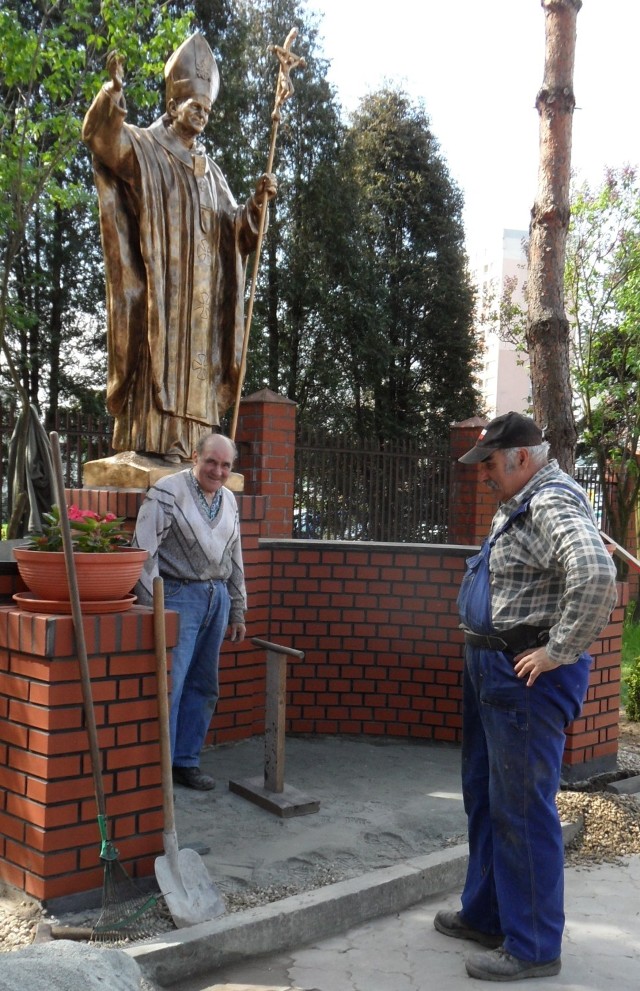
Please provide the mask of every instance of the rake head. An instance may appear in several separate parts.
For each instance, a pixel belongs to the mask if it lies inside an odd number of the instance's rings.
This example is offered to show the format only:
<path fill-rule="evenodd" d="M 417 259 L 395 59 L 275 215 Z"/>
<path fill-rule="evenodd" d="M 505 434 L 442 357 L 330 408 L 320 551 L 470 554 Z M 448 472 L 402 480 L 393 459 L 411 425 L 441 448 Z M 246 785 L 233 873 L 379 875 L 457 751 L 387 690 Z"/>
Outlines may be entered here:
<path fill-rule="evenodd" d="M 104 841 L 100 855 L 104 863 L 102 911 L 93 930 L 92 939 L 104 942 L 118 942 L 144 939 L 156 935 L 164 929 L 158 904 L 159 896 L 155 894 L 141 891 L 118 860 L 118 852 L 108 841 Z"/>

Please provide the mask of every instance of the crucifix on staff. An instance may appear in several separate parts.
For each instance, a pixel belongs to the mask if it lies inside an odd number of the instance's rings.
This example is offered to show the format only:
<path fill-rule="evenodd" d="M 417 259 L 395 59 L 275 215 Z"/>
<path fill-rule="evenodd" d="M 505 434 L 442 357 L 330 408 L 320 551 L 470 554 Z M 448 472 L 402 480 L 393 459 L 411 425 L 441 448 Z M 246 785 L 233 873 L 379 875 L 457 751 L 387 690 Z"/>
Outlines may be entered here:
<path fill-rule="evenodd" d="M 271 138 L 266 173 L 271 175 L 273 167 L 277 134 L 281 116 L 280 111 L 283 104 L 295 92 L 290 75 L 292 69 L 305 66 L 305 60 L 291 51 L 291 46 L 297 35 L 297 28 L 292 28 L 282 46 L 274 45 L 270 48 L 276 55 L 280 63 L 276 87 L 276 93 L 272 118 Z M 261 250 L 265 227 L 267 203 L 263 201 L 261 212 L 257 246 L 254 258 L 251 286 L 246 318 L 240 369 L 230 433 L 231 438 L 235 440 L 242 388 L 246 371 L 247 355 Z"/>

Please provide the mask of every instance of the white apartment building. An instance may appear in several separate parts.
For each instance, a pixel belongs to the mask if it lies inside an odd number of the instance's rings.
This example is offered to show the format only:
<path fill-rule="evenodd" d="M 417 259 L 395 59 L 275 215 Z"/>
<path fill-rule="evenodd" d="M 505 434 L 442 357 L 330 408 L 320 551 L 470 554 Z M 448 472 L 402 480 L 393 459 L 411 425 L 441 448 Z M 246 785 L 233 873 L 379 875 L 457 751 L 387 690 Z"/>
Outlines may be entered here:
<path fill-rule="evenodd" d="M 484 349 L 482 368 L 479 378 L 479 386 L 484 402 L 486 415 L 490 418 L 513 410 L 527 414 L 531 407 L 531 388 L 528 359 L 525 353 L 517 349 L 516 345 L 504 339 L 507 331 L 501 324 L 499 309 L 500 300 L 505 290 L 509 290 L 513 302 L 525 308 L 524 294 L 527 272 L 527 261 L 523 243 L 528 236 L 528 231 L 503 229 L 501 239 L 489 244 L 475 261 L 472 272 L 478 293 L 476 330 L 482 341 Z"/>

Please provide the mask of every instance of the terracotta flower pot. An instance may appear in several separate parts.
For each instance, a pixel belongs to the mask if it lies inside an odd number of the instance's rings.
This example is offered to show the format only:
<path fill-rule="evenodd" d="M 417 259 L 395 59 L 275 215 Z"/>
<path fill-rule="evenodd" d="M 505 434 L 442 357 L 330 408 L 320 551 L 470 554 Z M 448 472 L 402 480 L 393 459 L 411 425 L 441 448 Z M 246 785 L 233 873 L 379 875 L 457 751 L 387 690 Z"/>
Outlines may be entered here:
<path fill-rule="evenodd" d="M 120 599 L 130 592 L 140 577 L 148 553 L 145 549 L 124 547 L 108 553 L 74 552 L 80 600 L 89 602 L 103 600 L 112 601 Z M 44 600 L 68 601 L 70 596 L 65 563 L 64 553 L 29 549 L 17 547 L 12 550 L 20 575 L 30 591 Z"/>

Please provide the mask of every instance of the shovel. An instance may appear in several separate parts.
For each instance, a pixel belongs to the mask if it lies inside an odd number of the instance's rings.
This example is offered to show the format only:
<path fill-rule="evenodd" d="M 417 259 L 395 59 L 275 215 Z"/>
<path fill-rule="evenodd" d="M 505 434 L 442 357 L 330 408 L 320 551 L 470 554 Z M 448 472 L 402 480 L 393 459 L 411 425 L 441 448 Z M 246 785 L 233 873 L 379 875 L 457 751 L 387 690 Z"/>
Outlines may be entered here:
<path fill-rule="evenodd" d="M 217 918 L 227 911 L 222 896 L 210 878 L 206 866 L 197 852 L 189 848 L 179 850 L 175 824 L 170 743 L 163 580 L 158 577 L 153 582 L 154 633 L 156 658 L 164 821 L 163 842 L 165 854 L 155 860 L 155 873 L 157 881 L 176 926 L 181 928 Z"/>

